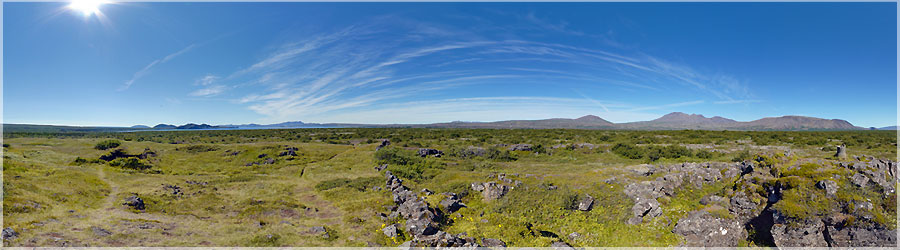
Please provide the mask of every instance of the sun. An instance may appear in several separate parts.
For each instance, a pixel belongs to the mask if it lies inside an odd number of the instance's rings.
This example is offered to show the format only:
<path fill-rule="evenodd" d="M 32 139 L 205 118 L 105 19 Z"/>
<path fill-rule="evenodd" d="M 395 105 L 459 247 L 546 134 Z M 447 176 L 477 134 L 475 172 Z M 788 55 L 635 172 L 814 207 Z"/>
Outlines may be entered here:
<path fill-rule="evenodd" d="M 99 7 L 104 4 L 108 3 L 108 1 L 102 0 L 73 0 L 68 7 L 73 10 L 81 12 L 85 16 L 90 16 L 95 15 L 100 13 Z"/>

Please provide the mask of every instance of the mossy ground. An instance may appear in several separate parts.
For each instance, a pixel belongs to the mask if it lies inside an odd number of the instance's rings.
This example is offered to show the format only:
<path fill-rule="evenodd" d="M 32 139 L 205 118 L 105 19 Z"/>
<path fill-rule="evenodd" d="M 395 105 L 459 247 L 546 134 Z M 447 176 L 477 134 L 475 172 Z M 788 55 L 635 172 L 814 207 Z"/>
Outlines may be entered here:
<path fill-rule="evenodd" d="M 626 225 L 633 202 L 621 192 L 628 183 L 656 178 L 629 174 L 625 167 L 642 163 L 665 164 L 685 162 L 730 161 L 745 152 L 791 152 L 792 158 L 778 163 L 793 167 L 802 159 L 827 160 L 831 153 L 821 148 L 846 143 L 852 155 L 863 154 L 892 159 L 897 152 L 894 134 L 871 132 L 768 132 L 517 130 L 344 129 L 303 129 L 299 130 L 210 131 L 61 134 L 4 134 L 3 181 L 3 227 L 13 227 L 20 236 L 4 245 L 21 246 L 77 246 L 337 246 L 400 245 L 408 235 L 388 239 L 380 229 L 399 220 L 385 221 L 378 217 L 393 204 L 389 191 L 371 188 L 384 185 L 383 174 L 373 169 L 379 160 L 373 155 L 379 139 L 389 138 L 400 152 L 421 146 L 446 150 L 475 146 L 489 148 L 496 144 L 531 143 L 545 147 L 548 153 L 512 152 L 506 158 L 472 157 L 415 158 L 410 165 L 389 164 L 389 170 L 405 173 L 404 184 L 416 191 L 427 188 L 436 192 L 469 193 L 462 200 L 468 207 L 448 215 L 443 230 L 452 233 L 467 233 L 470 237 L 500 238 L 512 246 L 546 246 L 559 239 L 575 246 L 675 246 L 683 240 L 671 232 L 677 220 L 693 210 L 706 209 L 718 216 L 729 216 L 717 207 L 699 205 L 699 198 L 729 188 L 728 180 L 696 190 L 685 187 L 672 197 L 661 199 L 663 215 L 639 225 Z M 778 181 L 799 187 L 785 192 L 783 210 L 813 216 L 832 207 L 810 185 L 841 172 L 831 165 L 800 165 L 796 168 L 783 168 Z M 149 148 L 158 155 L 145 160 L 152 171 L 123 169 L 100 162 L 72 164 L 77 158 L 96 159 L 110 150 L 95 149 L 96 144 L 115 138 L 128 153 L 136 155 Z M 704 145 L 677 159 L 628 158 L 609 150 L 620 142 L 642 149 L 649 146 Z M 473 182 L 498 181 L 487 177 L 497 172 L 524 183 L 499 200 L 486 202 L 468 186 Z M 847 200 L 870 200 L 877 195 L 865 190 L 854 190 L 843 178 L 838 185 L 848 189 L 837 198 Z M 597 199 L 591 211 L 572 210 L 572 200 L 587 194 Z M 879 220 L 896 226 L 896 215 L 884 211 L 890 200 L 877 197 Z M 144 212 L 121 206 L 123 199 L 136 193 L 147 203 Z M 585 142 L 597 145 L 594 149 L 548 149 L 554 144 Z M 308 233 L 311 226 L 326 226 L 330 237 Z M 109 236 L 97 237 L 90 228 L 95 225 L 113 233 Z M 278 156 L 286 147 L 297 147 L 296 156 Z M 427 201 L 436 206 L 442 197 L 433 195 Z M 566 236 L 575 231 L 582 236 L 574 241 Z M 163 185 L 179 186 L 179 195 Z M 267 157 L 275 160 L 274 164 L 262 164 Z M 611 185 L 603 181 L 614 177 Z"/>

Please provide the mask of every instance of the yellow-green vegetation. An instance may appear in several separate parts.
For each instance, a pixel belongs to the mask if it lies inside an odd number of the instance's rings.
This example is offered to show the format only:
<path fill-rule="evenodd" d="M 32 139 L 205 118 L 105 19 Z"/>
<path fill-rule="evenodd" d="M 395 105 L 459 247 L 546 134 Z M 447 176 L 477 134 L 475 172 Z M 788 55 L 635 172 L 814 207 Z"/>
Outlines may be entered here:
<path fill-rule="evenodd" d="M 677 246 L 683 239 L 672 232 L 676 222 L 690 211 L 704 209 L 721 218 L 729 218 L 727 208 L 715 204 L 701 205 L 698 201 L 709 193 L 725 196 L 736 180 L 725 180 L 697 189 L 685 185 L 671 197 L 659 198 L 663 214 L 638 225 L 627 224 L 634 202 L 623 193 L 624 185 L 660 177 L 635 175 L 626 169 L 631 165 L 746 160 L 772 167 L 775 178 L 749 184 L 747 190 L 765 195 L 768 185 L 781 185 L 784 199 L 773 207 L 796 218 L 823 216 L 840 201 L 874 203 L 871 213 L 880 224 L 896 226 L 896 209 L 890 211 L 896 195 L 884 199 L 879 193 L 853 186 L 844 176 L 852 174 L 827 159 L 833 152 L 821 150 L 845 143 L 851 155 L 868 155 L 888 159 L 896 157 L 896 134 L 877 131 L 827 132 L 657 131 L 531 130 L 419 129 L 287 129 L 283 130 L 249 130 L 141 132 L 5 133 L 3 152 L 3 227 L 15 229 L 19 236 L 3 245 L 19 246 L 397 246 L 412 237 L 405 232 L 391 239 L 380 230 L 394 223 L 404 224 L 402 219 L 388 217 L 393 202 L 383 174 L 373 168 L 383 164 L 415 192 L 426 188 L 435 192 L 426 201 L 437 209 L 445 191 L 460 194 L 467 207 L 446 215 L 440 229 L 453 234 L 465 232 L 469 237 L 501 239 L 511 246 L 548 246 L 555 241 L 564 241 L 574 246 Z M 523 183 L 498 200 L 484 201 L 481 193 L 471 190 L 469 183 L 495 181 L 490 174 L 502 173 Z M 828 198 L 815 182 L 834 179 L 842 189 L 835 198 Z M 588 194 L 596 199 L 590 212 L 576 210 L 578 200 Z M 420 158 L 414 151 L 419 148 L 442 149 L 444 156 Z M 130 196 L 139 196 L 146 206 L 142 211 L 122 204 Z M 534 151 L 509 151 L 505 145 L 531 143 Z M 375 152 L 380 139 L 389 139 L 392 145 Z M 311 227 L 325 227 L 326 234 L 312 232 Z M 104 229 L 111 235 L 98 234 L 92 227 Z M 588 142 L 591 146 L 571 146 Z M 573 232 L 581 236 L 569 239 Z"/>

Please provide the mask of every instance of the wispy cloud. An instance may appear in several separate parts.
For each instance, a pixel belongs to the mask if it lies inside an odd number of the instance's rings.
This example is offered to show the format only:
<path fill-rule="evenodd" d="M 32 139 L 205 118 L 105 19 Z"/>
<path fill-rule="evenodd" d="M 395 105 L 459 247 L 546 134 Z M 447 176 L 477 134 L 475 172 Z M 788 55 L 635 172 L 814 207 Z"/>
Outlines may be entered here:
<path fill-rule="evenodd" d="M 156 66 L 167 62 L 183 54 L 188 52 L 196 47 L 196 44 L 192 44 L 174 53 L 168 55 L 164 57 L 153 61 L 140 70 L 134 73 L 131 79 L 127 80 L 124 84 L 119 90 L 121 91 L 126 90 L 131 87 L 134 83 L 136 81 L 148 74 L 152 68 Z"/>
<path fill-rule="evenodd" d="M 214 96 L 220 94 L 225 91 L 227 87 L 222 85 L 211 85 L 195 91 L 189 94 L 192 96 L 205 97 Z"/>
<path fill-rule="evenodd" d="M 501 97 L 502 92 L 481 90 L 495 84 L 517 85 L 512 91 L 524 90 L 535 84 L 563 83 L 569 88 L 575 83 L 604 91 L 662 94 L 673 89 L 691 88 L 712 96 L 711 103 L 722 104 L 751 99 L 746 84 L 727 74 L 706 74 L 683 64 L 676 63 L 635 51 L 580 47 L 575 45 L 515 39 L 494 39 L 420 22 L 412 25 L 407 22 L 372 22 L 341 29 L 331 33 L 306 34 L 303 39 L 278 45 L 255 62 L 222 78 L 209 74 L 196 81 L 198 88 L 189 95 L 200 97 L 221 96 L 231 98 L 233 103 L 244 105 L 250 110 L 265 116 L 267 121 L 304 120 L 364 122 L 368 119 L 395 119 L 399 116 L 416 119 L 444 114 L 444 120 L 456 113 L 465 113 L 467 117 L 495 117 L 503 111 L 513 115 L 547 115 L 586 112 L 624 121 L 652 116 L 644 111 L 668 109 L 706 103 L 703 99 L 655 106 L 644 106 L 587 97 L 584 90 L 576 91 L 581 98 L 561 99 L 549 96 Z M 543 24 L 536 26 L 542 29 L 578 35 L 563 22 L 551 22 L 532 15 L 524 18 Z M 435 100 L 449 92 L 458 98 Z M 389 118 L 376 118 L 376 113 Z M 616 96 L 606 94 L 604 98 Z"/>

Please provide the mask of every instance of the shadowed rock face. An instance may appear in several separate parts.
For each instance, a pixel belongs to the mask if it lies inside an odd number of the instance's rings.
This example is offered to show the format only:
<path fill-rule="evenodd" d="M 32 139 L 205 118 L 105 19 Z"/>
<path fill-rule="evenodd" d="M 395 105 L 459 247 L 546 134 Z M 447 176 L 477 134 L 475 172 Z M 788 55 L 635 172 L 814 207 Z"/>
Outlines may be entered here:
<path fill-rule="evenodd" d="M 737 246 L 739 241 L 748 237 L 743 229 L 743 224 L 736 220 L 717 218 L 705 211 L 693 211 L 685 218 L 679 220 L 674 229 L 674 232 L 685 237 L 686 245 L 690 247 L 708 247 Z"/>

